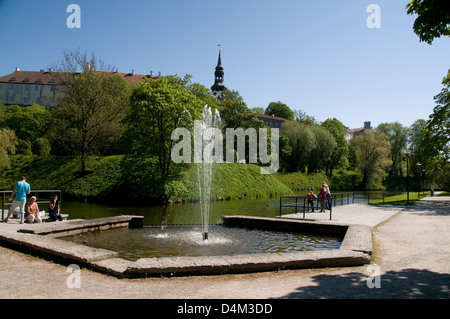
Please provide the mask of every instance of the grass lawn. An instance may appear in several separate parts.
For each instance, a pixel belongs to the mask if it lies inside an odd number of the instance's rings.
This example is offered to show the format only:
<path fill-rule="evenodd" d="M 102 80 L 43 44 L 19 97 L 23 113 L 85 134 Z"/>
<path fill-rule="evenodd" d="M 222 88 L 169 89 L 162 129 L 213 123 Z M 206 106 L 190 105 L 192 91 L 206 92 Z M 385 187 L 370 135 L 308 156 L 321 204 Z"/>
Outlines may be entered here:
<path fill-rule="evenodd" d="M 415 204 L 415 202 L 425 197 L 421 191 L 420 195 L 416 192 L 410 192 L 409 195 L 409 204 L 407 201 L 407 195 L 406 193 L 398 195 L 387 197 L 384 198 L 384 205 L 411 205 Z M 371 203 L 369 204 L 383 205 L 383 199 L 377 199 L 369 202 Z"/>

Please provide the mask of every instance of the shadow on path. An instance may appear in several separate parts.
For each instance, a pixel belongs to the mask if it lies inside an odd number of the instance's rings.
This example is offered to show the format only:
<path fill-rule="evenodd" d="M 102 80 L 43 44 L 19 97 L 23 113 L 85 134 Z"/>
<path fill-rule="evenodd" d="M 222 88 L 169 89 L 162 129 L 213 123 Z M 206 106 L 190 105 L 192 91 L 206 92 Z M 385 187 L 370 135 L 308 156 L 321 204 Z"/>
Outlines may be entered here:
<path fill-rule="evenodd" d="M 414 269 L 406 269 L 399 271 L 389 271 L 380 275 L 380 288 L 369 288 L 367 284 L 369 278 L 371 284 L 376 282 L 375 277 L 369 277 L 370 273 L 366 274 L 362 273 L 350 273 L 339 275 L 320 275 L 312 277 L 317 285 L 297 288 L 294 292 L 280 298 L 283 299 L 321 299 L 347 298 L 370 299 L 406 299 L 410 298 L 419 299 L 450 299 L 450 274 L 442 274 L 426 270 Z"/>

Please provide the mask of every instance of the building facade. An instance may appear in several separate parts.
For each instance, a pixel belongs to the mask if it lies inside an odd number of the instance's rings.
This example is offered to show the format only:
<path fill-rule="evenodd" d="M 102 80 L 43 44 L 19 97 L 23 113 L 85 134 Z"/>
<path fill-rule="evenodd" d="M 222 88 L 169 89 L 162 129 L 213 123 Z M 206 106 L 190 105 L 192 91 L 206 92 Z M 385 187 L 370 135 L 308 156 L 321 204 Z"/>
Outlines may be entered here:
<path fill-rule="evenodd" d="M 271 128 L 281 128 L 282 124 L 287 121 L 287 119 L 279 117 L 269 115 L 261 114 L 257 114 L 257 118 L 262 121 L 263 121 L 265 125 Z"/>
<path fill-rule="evenodd" d="M 56 102 L 55 93 L 66 92 L 66 89 L 59 78 L 58 73 L 54 72 L 51 68 L 47 71 L 43 69 L 39 71 L 22 71 L 17 67 L 13 73 L 0 77 L 0 104 L 9 105 L 29 106 L 34 104 L 38 104 L 47 107 L 55 106 Z M 154 76 L 150 71 L 150 75 L 136 74 L 133 69 L 131 73 L 116 72 L 96 71 L 108 76 L 120 75 L 125 80 L 130 83 L 138 83 L 142 81 L 146 78 L 157 78 L 162 75 Z"/>
<path fill-rule="evenodd" d="M 371 123 L 370 121 L 365 121 L 364 124 L 363 128 L 352 129 L 348 128 L 347 129 L 346 140 L 349 141 L 354 137 L 362 134 L 367 130 L 372 130 Z"/>

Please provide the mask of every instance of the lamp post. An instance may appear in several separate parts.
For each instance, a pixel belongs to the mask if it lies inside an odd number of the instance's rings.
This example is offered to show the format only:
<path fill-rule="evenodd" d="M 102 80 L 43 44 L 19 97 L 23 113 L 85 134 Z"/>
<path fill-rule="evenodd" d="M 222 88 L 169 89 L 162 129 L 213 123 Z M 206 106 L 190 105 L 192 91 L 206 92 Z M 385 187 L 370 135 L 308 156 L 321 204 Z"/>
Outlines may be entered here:
<path fill-rule="evenodd" d="M 422 169 L 422 186 L 423 194 L 425 197 L 425 186 L 426 170 L 424 169 Z"/>
<path fill-rule="evenodd" d="M 409 157 L 410 153 L 409 152 L 405 152 L 405 155 L 404 160 L 406 161 L 407 169 L 406 189 L 407 191 L 407 205 L 409 205 Z"/>
<path fill-rule="evenodd" d="M 420 184 L 421 172 L 420 168 L 422 165 L 419 161 L 416 165 L 417 168 L 419 173 L 419 179 L 418 192 L 418 196 L 420 196 Z"/>

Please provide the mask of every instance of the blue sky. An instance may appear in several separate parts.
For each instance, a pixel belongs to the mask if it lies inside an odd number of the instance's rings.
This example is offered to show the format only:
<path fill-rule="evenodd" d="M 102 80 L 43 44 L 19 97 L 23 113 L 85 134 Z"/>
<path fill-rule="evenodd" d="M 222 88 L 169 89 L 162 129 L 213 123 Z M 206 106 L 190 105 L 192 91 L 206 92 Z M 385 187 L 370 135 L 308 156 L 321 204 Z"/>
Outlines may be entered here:
<path fill-rule="evenodd" d="M 49 67 L 61 59 L 63 50 L 79 48 L 94 53 L 123 72 L 149 73 L 176 74 L 182 76 L 187 73 L 193 75 L 193 80 L 209 88 L 213 83 L 219 45 L 221 45 L 226 87 L 240 92 L 249 107 L 266 107 L 272 101 L 282 101 L 293 109 L 299 109 L 321 121 L 335 117 L 351 128 L 363 127 L 363 121 L 371 121 L 374 128 L 381 123 L 398 121 L 409 127 L 417 119 L 427 119 L 435 105 L 433 98 L 442 88 L 441 82 L 450 67 L 450 41 L 448 37 L 435 40 L 432 46 L 419 41 L 412 29 L 415 16 L 407 16 L 405 7 L 409 0 L 324 0 L 312 1 L 290 0 L 269 1 L 263 0 L 161 0 L 129 1 L 97 0 L 47 0 L 43 1 L 15 0 L 0 0 L 0 76 L 11 74 L 17 66 L 22 70 L 33 71 Z M 81 29 L 67 28 L 67 6 L 73 3 L 81 7 Z M 368 28 L 366 21 L 370 14 L 366 10 L 370 4 L 377 4 L 381 10 L 381 28 Z"/>

